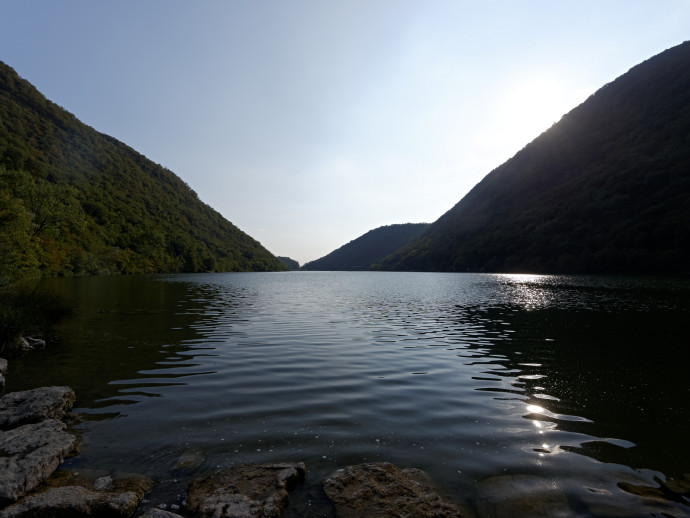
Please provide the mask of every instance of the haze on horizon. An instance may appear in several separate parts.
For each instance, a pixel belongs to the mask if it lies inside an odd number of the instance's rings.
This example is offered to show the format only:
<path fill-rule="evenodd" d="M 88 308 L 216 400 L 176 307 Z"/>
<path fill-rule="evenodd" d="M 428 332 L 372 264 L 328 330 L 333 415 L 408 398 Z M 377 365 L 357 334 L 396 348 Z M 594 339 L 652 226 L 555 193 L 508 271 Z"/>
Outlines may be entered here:
<path fill-rule="evenodd" d="M 295 2 L 210 1 L 195 3 L 172 0 L 105 2 L 28 0 L 4 3 L 0 26 L 0 58 L 52 100 L 98 131 L 113 136 L 181 177 L 212 207 L 275 254 L 292 257 L 302 263 L 319 258 L 376 227 L 393 223 L 432 222 L 458 202 L 476 183 L 595 91 L 637 64 L 687 39 L 690 32 L 690 1 L 526 2 L 407 1 Z"/>

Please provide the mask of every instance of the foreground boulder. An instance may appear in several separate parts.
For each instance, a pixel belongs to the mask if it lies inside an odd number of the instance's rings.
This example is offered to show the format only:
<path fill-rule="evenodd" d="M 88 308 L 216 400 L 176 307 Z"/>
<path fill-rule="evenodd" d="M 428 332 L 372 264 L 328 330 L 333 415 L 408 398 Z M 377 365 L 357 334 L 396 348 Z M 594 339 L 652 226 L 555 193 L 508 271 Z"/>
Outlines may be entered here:
<path fill-rule="evenodd" d="M 287 464 L 272 464 L 240 465 L 215 471 L 209 475 L 193 480 L 188 489 L 187 500 L 187 510 L 191 516 L 221 518 L 228 517 L 239 518 L 278 517 L 289 502 L 288 491 L 305 480 L 306 470 L 303 463 L 289 463 Z"/>
<path fill-rule="evenodd" d="M 75 399 L 75 393 L 68 387 L 53 386 L 51 387 L 42 387 L 31 390 L 9 393 L 0 398 L 0 430 L 7 430 L 21 425 L 41 422 L 47 419 L 61 419 L 64 415 L 66 410 L 70 409 Z"/>
<path fill-rule="evenodd" d="M 53 419 L 49 419 L 40 423 L 23 425 L 8 431 L 0 431 L 0 505 L 15 501 L 29 491 L 35 488 L 54 472 L 65 457 L 77 447 L 77 438 L 73 435 L 66 432 L 66 425 L 60 421 Z"/>
<path fill-rule="evenodd" d="M 0 358 L 0 389 L 2 389 L 3 388 L 5 384 L 5 380 L 4 375 L 5 375 L 7 371 L 8 363 L 6 359 L 2 358 Z"/>
<path fill-rule="evenodd" d="M 63 517 L 99 517 L 126 518 L 133 514 L 145 494 L 153 485 L 153 481 L 143 476 L 119 474 L 110 475 L 105 473 L 88 471 L 78 473 L 68 472 L 60 472 L 46 483 L 45 487 L 14 504 L 0 511 L 0 518 L 26 518 L 40 516 Z"/>
<path fill-rule="evenodd" d="M 427 476 L 422 470 L 410 468 L 403 469 L 389 463 L 383 462 L 350 466 L 340 470 L 323 482 L 325 492 L 335 505 L 338 518 L 410 516 L 419 518 L 430 517 L 440 518 L 463 517 L 459 507 L 446 501 L 433 489 Z"/>

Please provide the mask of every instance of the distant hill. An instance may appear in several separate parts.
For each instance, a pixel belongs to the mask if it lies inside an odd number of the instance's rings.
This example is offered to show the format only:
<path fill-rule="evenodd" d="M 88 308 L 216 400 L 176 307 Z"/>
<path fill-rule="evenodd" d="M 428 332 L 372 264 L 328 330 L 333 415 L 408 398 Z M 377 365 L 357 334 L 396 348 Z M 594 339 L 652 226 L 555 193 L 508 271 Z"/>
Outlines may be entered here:
<path fill-rule="evenodd" d="M 314 261 L 309 262 L 302 266 L 302 270 L 328 270 L 351 271 L 361 271 L 373 269 L 385 257 L 406 244 L 419 235 L 430 225 L 426 223 L 409 223 L 384 226 L 372 230 L 323 257 Z"/>
<path fill-rule="evenodd" d="M 523 272 L 677 273 L 690 272 L 690 41 L 650 58 L 603 87 L 506 162 L 491 172 L 458 203 L 417 238 L 382 261 L 382 268 L 400 270 Z"/>
<path fill-rule="evenodd" d="M 0 279 L 18 271 L 46 274 L 69 274 L 165 272 L 284 270 L 284 266 L 258 242 L 240 230 L 205 203 L 179 177 L 122 143 L 83 124 L 72 115 L 47 99 L 6 64 L 0 62 L 0 226 Z"/>
<path fill-rule="evenodd" d="M 276 258 L 285 266 L 290 270 L 298 270 L 301 268 L 300 267 L 299 263 L 295 260 L 288 257 L 280 256 Z"/>

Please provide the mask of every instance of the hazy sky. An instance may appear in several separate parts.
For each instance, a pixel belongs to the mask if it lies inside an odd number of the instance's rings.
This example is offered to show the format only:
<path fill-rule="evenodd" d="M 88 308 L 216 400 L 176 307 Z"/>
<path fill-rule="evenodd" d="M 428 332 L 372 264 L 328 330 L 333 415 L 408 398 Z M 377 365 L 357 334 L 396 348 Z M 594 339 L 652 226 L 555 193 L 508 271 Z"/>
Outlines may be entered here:
<path fill-rule="evenodd" d="M 482 178 L 598 89 L 640 62 L 690 38 L 690 0 L 406 1 L 321 1 L 3 0 L 0 15 L 0 57 L 46 96 L 98 131 L 111 135 L 181 176 L 206 202 L 277 255 L 287 255 L 302 263 L 318 258 L 371 229 L 391 223 L 432 222 L 453 206 Z"/>

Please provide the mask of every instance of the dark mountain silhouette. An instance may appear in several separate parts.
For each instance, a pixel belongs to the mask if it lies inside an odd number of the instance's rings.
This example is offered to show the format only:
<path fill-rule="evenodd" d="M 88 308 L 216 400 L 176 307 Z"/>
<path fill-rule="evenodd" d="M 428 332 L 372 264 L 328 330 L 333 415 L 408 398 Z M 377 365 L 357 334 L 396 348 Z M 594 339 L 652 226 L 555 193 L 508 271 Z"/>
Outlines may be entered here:
<path fill-rule="evenodd" d="M 532 272 L 675 273 L 690 271 L 690 42 L 685 42 L 640 64 L 599 90 L 506 162 L 491 172 L 422 235 L 385 259 L 381 268 L 398 270 Z"/>
<path fill-rule="evenodd" d="M 372 230 L 323 257 L 314 261 L 309 262 L 302 266 L 302 270 L 325 270 L 358 271 L 368 270 L 377 268 L 377 264 L 385 257 L 415 238 L 430 225 L 426 223 L 409 223 L 384 226 Z"/>
<path fill-rule="evenodd" d="M 278 256 L 277 259 L 290 270 L 299 270 L 300 268 L 298 261 L 295 260 L 291 258 L 283 256 Z"/>
<path fill-rule="evenodd" d="M 84 274 L 106 272 L 132 273 L 141 272 L 284 270 L 284 266 L 258 242 L 240 230 L 205 203 L 179 177 L 122 143 L 83 124 L 72 115 L 47 99 L 10 67 L 0 61 L 0 204 L 4 211 L 0 219 L 0 279 L 21 272 L 49 274 Z"/>

